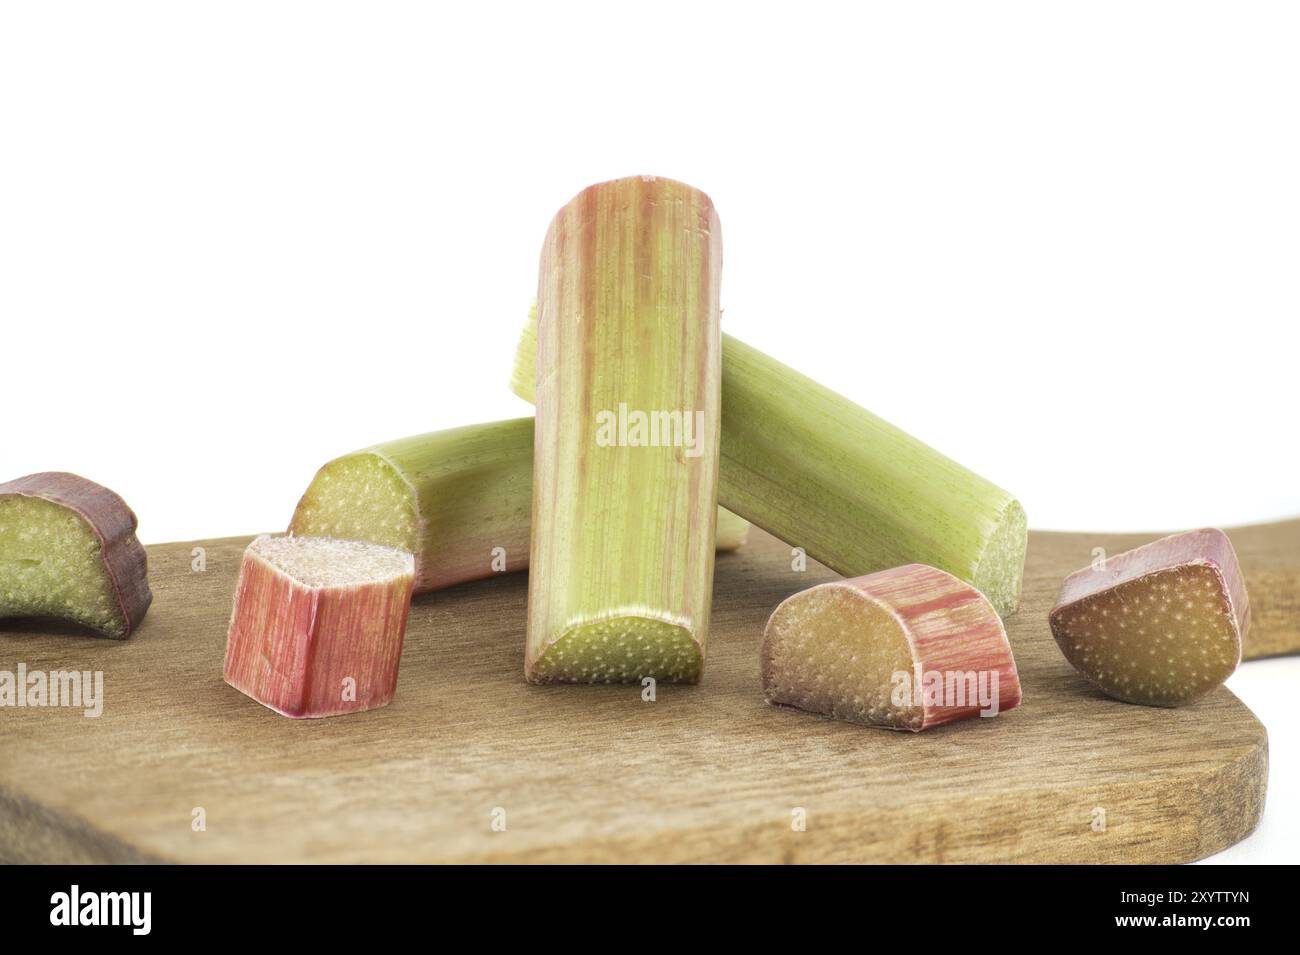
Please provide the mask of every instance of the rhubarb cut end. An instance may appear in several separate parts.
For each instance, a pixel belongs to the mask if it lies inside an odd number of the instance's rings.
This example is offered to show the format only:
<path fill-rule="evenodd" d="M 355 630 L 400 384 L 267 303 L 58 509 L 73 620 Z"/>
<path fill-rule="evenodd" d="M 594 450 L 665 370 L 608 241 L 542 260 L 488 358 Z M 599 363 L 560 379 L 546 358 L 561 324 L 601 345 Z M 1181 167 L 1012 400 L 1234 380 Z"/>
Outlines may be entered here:
<path fill-rule="evenodd" d="M 1004 618 L 1018 609 L 1028 541 L 1028 526 L 1025 511 L 1018 501 L 1012 499 L 1003 512 L 998 526 L 991 536 L 977 565 L 971 582 L 989 601 L 1000 616 Z"/>
<path fill-rule="evenodd" d="M 834 583 L 797 594 L 783 602 L 771 616 L 764 635 L 761 666 L 764 695 L 768 702 L 862 724 L 919 732 L 925 722 L 922 707 L 897 704 L 891 700 L 892 674 L 912 669 L 911 653 L 903 627 L 886 606 L 851 586 Z"/>
<path fill-rule="evenodd" d="M 358 452 L 335 459 L 321 468 L 300 500 L 290 524 L 289 534 L 302 537 L 323 537 L 372 543 L 412 553 L 418 553 L 419 522 L 413 492 L 401 475 L 383 458 L 371 452 Z"/>
<path fill-rule="evenodd" d="M 646 616 L 624 615 L 570 627 L 557 639 L 545 646 L 538 657 L 529 661 L 526 676 L 531 683 L 638 683 L 649 677 L 659 682 L 696 683 L 701 676 L 704 656 L 700 646 L 686 627 Z"/>
<path fill-rule="evenodd" d="M 58 617 L 116 638 L 126 636 L 126 624 L 114 601 L 112 582 L 103 570 L 100 542 L 85 520 L 71 509 L 39 499 L 11 499 L 0 500 L 0 617 Z"/>
<path fill-rule="evenodd" d="M 346 588 L 380 584 L 399 584 L 414 575 L 413 555 L 401 549 L 348 539 L 262 535 L 249 544 L 247 555 L 261 561 L 299 586 L 307 588 Z"/>
<path fill-rule="evenodd" d="M 136 516 L 119 496 L 98 484 L 72 474 L 47 471 L 0 485 L 0 619 L 44 617 L 59 619 L 85 627 L 111 639 L 125 639 L 137 627 L 153 600 L 147 581 L 147 556 L 135 534 Z"/>
<path fill-rule="evenodd" d="M 1208 528 L 1168 536 L 1067 576 L 1049 621 L 1055 639 L 1069 662 L 1103 693 L 1126 702 L 1163 707 L 1179 706 L 1199 699 L 1226 680 L 1240 662 L 1242 641 L 1250 625 L 1250 604 L 1238 562 L 1229 539 L 1218 529 Z"/>
<path fill-rule="evenodd" d="M 1050 619 L 1052 633 L 1068 661 L 1105 694 L 1125 702 L 1161 707 L 1175 707 L 1198 700 L 1223 683 L 1236 669 L 1241 655 L 1241 636 L 1228 595 L 1228 586 L 1219 568 L 1206 562 L 1158 570 L 1100 591 L 1053 610 Z"/>

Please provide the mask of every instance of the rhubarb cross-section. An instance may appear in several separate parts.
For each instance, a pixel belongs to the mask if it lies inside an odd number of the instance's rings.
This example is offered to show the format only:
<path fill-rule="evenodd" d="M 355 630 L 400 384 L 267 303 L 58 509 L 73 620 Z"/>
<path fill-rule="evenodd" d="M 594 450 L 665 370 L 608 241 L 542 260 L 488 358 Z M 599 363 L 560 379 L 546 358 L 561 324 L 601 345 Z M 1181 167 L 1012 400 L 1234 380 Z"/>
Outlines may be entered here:
<path fill-rule="evenodd" d="M 1067 577 L 1049 619 L 1053 635 L 1066 657 L 1085 677 L 1105 693 L 1126 702 L 1169 707 L 1191 702 L 1223 683 L 1240 662 L 1242 641 L 1250 625 L 1250 608 L 1244 580 L 1232 544 L 1222 531 L 1210 528 L 1174 535 L 1104 560 Z"/>
<path fill-rule="evenodd" d="M 0 617 L 52 617 L 82 625 L 110 638 L 121 639 L 130 635 L 139 625 L 153 600 L 148 583 L 146 551 L 136 536 L 137 518 L 120 496 L 97 483 L 68 472 L 42 472 L 0 484 Z"/>

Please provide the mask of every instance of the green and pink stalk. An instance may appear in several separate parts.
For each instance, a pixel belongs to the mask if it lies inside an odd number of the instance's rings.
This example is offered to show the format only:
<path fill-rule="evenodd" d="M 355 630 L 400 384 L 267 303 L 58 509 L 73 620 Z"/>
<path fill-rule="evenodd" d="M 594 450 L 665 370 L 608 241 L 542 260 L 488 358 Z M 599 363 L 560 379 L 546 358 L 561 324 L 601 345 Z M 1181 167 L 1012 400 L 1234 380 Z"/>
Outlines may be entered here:
<path fill-rule="evenodd" d="M 588 187 L 555 216 L 543 245 L 539 274 L 535 395 L 537 410 L 525 673 L 531 682 L 698 681 L 704 665 L 713 576 L 720 403 L 720 304 L 721 238 L 718 218 L 707 195 L 683 184 L 655 177 L 634 177 Z M 602 440 L 602 420 L 627 409 L 644 415 L 676 415 L 680 428 L 695 423 L 696 454 L 684 440 L 649 443 Z"/>
<path fill-rule="evenodd" d="M 848 577 L 915 562 L 940 568 L 980 589 L 1004 617 L 1017 608 L 1027 544 L 1027 523 L 1023 508 L 1012 495 L 870 412 L 730 335 L 722 334 L 722 426 L 718 494 L 720 505 Z M 534 399 L 529 377 L 535 334 L 529 321 L 518 350 L 511 388 L 524 399 Z"/>
<path fill-rule="evenodd" d="M 320 468 L 300 500 L 288 528 L 291 535 L 323 536 L 372 542 L 414 553 L 416 570 L 415 593 L 424 593 L 467 581 L 527 569 L 530 543 L 533 472 L 534 419 L 530 417 L 471 425 L 394 440 L 336 458 Z M 718 551 L 735 550 L 745 542 L 749 524 L 734 515 L 719 509 L 715 544 Z"/>

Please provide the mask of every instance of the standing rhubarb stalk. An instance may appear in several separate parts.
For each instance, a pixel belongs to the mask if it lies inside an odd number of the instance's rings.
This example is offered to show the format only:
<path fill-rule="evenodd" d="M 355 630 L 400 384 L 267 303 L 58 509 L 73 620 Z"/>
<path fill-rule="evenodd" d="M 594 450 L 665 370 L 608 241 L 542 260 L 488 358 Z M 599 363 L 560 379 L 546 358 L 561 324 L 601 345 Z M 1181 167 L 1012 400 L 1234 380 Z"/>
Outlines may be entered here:
<path fill-rule="evenodd" d="M 718 496 L 721 505 L 846 576 L 862 575 L 909 562 L 924 563 L 944 570 L 982 591 L 1003 617 L 1017 609 L 1027 542 L 1026 513 L 1012 495 L 867 410 L 731 336 L 722 337 L 723 412 Z M 531 368 L 535 335 L 530 318 L 517 351 L 511 387 L 522 398 L 534 400 L 526 370 Z"/>
<path fill-rule="evenodd" d="M 530 402 L 535 402 L 537 324 L 536 319 L 537 311 L 535 302 L 529 309 L 527 324 L 517 344 L 515 358 L 510 385 L 512 392 Z M 747 541 L 750 524 L 745 519 L 719 506 L 717 512 L 715 550 L 720 553 L 738 549 Z"/>
<path fill-rule="evenodd" d="M 719 221 L 707 195 L 666 178 L 636 177 L 590 186 L 557 214 L 548 231 L 541 258 L 538 301 L 537 404 L 526 673 L 531 682 L 629 682 L 645 678 L 697 682 L 703 669 L 713 573 L 720 405 L 719 297 L 721 246 Z"/>

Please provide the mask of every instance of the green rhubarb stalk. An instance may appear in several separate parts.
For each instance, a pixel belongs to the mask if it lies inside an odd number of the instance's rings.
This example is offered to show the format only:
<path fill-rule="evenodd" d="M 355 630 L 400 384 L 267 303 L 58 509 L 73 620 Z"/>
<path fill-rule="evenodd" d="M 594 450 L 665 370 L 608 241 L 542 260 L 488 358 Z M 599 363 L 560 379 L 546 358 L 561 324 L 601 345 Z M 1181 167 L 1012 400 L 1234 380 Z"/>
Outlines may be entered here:
<path fill-rule="evenodd" d="M 722 427 L 718 497 L 722 505 L 845 576 L 855 577 L 911 562 L 940 568 L 978 588 L 1004 617 L 1018 607 L 1027 541 L 1025 511 L 1012 495 L 863 408 L 731 336 L 722 334 Z M 533 400 L 527 375 L 536 338 L 531 315 L 517 357 L 511 387 L 522 398 Z"/>
<path fill-rule="evenodd" d="M 321 467 L 299 502 L 288 531 L 296 536 L 329 537 L 374 543 L 406 550 L 415 556 L 417 594 L 527 567 L 531 525 L 534 419 L 530 417 L 473 425 L 398 439 L 339 457 Z M 720 551 L 734 550 L 744 544 L 750 524 L 719 508 L 715 546 Z"/>
<path fill-rule="evenodd" d="M 536 302 L 529 308 L 529 318 L 517 346 L 511 384 L 512 391 L 531 403 L 534 401 L 536 370 Z M 720 506 L 717 511 L 715 550 L 720 553 L 735 550 L 744 544 L 748 538 L 749 522 Z"/>
<path fill-rule="evenodd" d="M 591 186 L 562 209 L 549 226 L 541 257 L 538 300 L 533 524 L 525 671 L 531 682 L 698 681 L 704 663 L 713 576 L 720 404 L 719 298 L 721 243 L 719 223 L 708 196 L 682 183 L 651 177 L 635 177 Z"/>
<path fill-rule="evenodd" d="M 520 570 L 527 566 L 532 490 L 533 418 L 519 418 L 419 435 L 383 443 L 330 461 L 320 469 L 299 502 L 288 530 L 293 535 L 363 541 L 406 550 L 415 556 L 416 592 L 425 592 L 502 572 Z"/>

